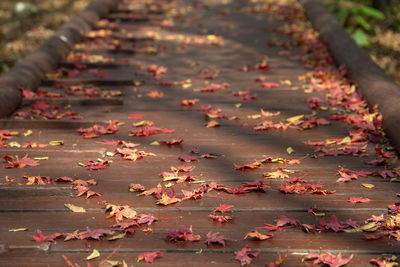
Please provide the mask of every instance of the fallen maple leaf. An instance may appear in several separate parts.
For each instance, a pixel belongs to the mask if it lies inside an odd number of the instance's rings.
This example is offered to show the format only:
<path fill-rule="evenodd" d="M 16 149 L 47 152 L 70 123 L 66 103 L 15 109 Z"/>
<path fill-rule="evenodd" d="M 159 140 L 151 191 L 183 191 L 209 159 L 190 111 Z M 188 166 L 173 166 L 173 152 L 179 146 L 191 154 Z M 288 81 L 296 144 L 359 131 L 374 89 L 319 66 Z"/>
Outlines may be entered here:
<path fill-rule="evenodd" d="M 5 158 L 4 159 L 7 163 L 8 164 L 3 167 L 8 168 L 23 168 L 27 166 L 36 166 L 40 165 L 39 161 L 30 158 L 29 159 L 27 155 L 20 159 L 19 160 L 17 156 L 14 156 L 16 157 L 7 155 L 3 157 Z"/>
<path fill-rule="evenodd" d="M 146 187 L 140 184 L 132 184 L 134 183 L 130 184 L 130 189 L 128 189 L 132 192 L 134 191 L 141 192 L 142 192 L 146 190 Z"/>
<path fill-rule="evenodd" d="M 144 117 L 144 115 L 143 114 L 133 113 L 134 114 L 130 114 L 129 113 L 128 118 L 135 119 L 139 119 Z"/>
<path fill-rule="evenodd" d="M 239 261 L 240 261 L 241 265 L 243 266 L 251 263 L 252 259 L 253 258 L 257 257 L 260 253 L 261 252 L 255 252 L 257 253 L 251 252 L 251 248 L 248 246 L 246 246 L 241 249 L 242 250 L 236 251 L 235 252 L 235 259 Z"/>
<path fill-rule="evenodd" d="M 220 123 L 214 120 L 211 120 L 206 123 L 206 128 L 208 128 L 219 127 L 220 125 Z"/>
<path fill-rule="evenodd" d="M 233 212 L 229 209 L 233 207 L 233 205 L 227 205 L 223 204 L 215 208 L 213 212 L 215 213 L 216 212 L 222 212 L 220 213 L 229 212 Z"/>
<path fill-rule="evenodd" d="M 182 155 L 184 156 L 180 156 L 179 159 L 180 160 L 186 162 L 196 161 L 198 158 L 196 156 Z"/>
<path fill-rule="evenodd" d="M 188 106 L 190 107 L 194 105 L 200 101 L 200 100 L 196 98 L 197 99 L 187 99 L 181 100 L 180 105 L 183 106 Z"/>
<path fill-rule="evenodd" d="M 164 193 L 163 193 L 161 197 L 156 203 L 156 204 L 161 205 L 166 205 L 164 206 L 176 203 L 181 201 L 182 200 L 173 196 L 171 198 L 168 194 Z"/>
<path fill-rule="evenodd" d="M 225 241 L 235 241 L 222 235 L 219 235 L 219 232 L 214 232 L 216 233 L 210 232 L 207 233 L 207 238 L 205 242 L 208 246 L 212 244 L 212 243 L 215 244 L 222 245 L 224 248 L 226 244 Z"/>
<path fill-rule="evenodd" d="M 282 265 L 284 261 L 288 256 L 288 253 L 286 253 L 282 258 L 279 252 L 278 254 L 278 259 L 276 261 L 267 263 L 266 267 L 278 267 Z"/>
<path fill-rule="evenodd" d="M 226 88 L 229 86 L 227 83 L 220 84 L 216 84 L 212 83 L 211 85 L 201 88 L 195 90 L 202 92 L 213 92 L 225 89 Z"/>
<path fill-rule="evenodd" d="M 148 263 L 153 263 L 155 259 L 159 257 L 165 253 L 160 251 L 159 251 L 156 251 L 152 252 L 146 252 L 142 254 L 138 255 L 137 260 L 139 262 L 143 260 Z"/>
<path fill-rule="evenodd" d="M 146 95 L 149 96 L 151 98 L 163 98 L 165 96 L 163 92 L 155 91 L 157 90 L 153 90 L 151 91 Z"/>
<path fill-rule="evenodd" d="M 201 237 L 202 236 L 193 234 L 192 229 L 182 228 L 181 229 L 170 231 L 167 234 L 166 239 L 170 241 L 186 241 L 193 242 L 201 240 Z"/>
<path fill-rule="evenodd" d="M 355 203 L 367 203 L 371 201 L 372 200 L 368 198 L 358 197 L 350 197 L 348 200 L 348 202 Z"/>
<path fill-rule="evenodd" d="M 110 218 L 115 217 L 116 222 L 118 222 L 124 220 L 125 218 L 130 219 L 135 218 L 137 214 L 137 212 L 135 211 L 127 205 L 121 206 L 108 203 L 106 203 L 105 211 L 108 212 L 109 212 L 109 216 L 106 218 Z"/>
<path fill-rule="evenodd" d="M 348 258 L 342 258 L 342 256 L 340 252 L 337 256 L 333 254 L 329 253 L 316 254 L 314 253 L 308 253 L 303 259 L 307 261 L 312 260 L 314 265 L 315 264 L 325 264 L 329 266 L 330 267 L 338 267 L 346 265 L 353 258 L 353 254 Z"/>
<path fill-rule="evenodd" d="M 32 235 L 31 237 L 37 242 L 54 242 L 56 238 L 62 235 L 61 233 L 56 233 L 52 235 L 46 236 L 43 235 L 41 230 L 37 230 L 37 236 Z"/>
<path fill-rule="evenodd" d="M 178 145 L 180 144 L 185 140 L 181 139 L 174 139 L 170 141 L 166 141 L 162 140 L 159 142 L 167 145 Z"/>
<path fill-rule="evenodd" d="M 260 83 L 260 86 L 266 88 L 277 88 L 283 86 L 279 83 L 265 82 L 264 83 Z"/>
<path fill-rule="evenodd" d="M 232 217 L 228 216 L 224 215 L 226 216 L 221 215 L 211 214 L 208 216 L 212 218 L 212 220 L 217 221 L 221 223 L 224 223 L 230 221 L 228 220 L 232 220 Z"/>
<path fill-rule="evenodd" d="M 93 196 L 102 196 L 102 194 L 100 193 L 95 192 L 90 190 L 85 186 L 77 186 L 73 188 L 77 190 L 77 197 L 81 196 L 86 195 L 86 198 L 89 198 Z"/>
<path fill-rule="evenodd" d="M 244 239 L 251 238 L 258 240 L 264 240 L 269 239 L 273 237 L 273 234 L 269 234 L 265 235 L 260 233 L 257 231 L 252 231 L 248 233 L 247 233 L 245 237 L 244 238 Z"/>
<path fill-rule="evenodd" d="M 75 238 L 80 240 L 85 239 L 89 239 L 89 238 L 98 240 L 102 237 L 106 235 L 113 235 L 114 233 L 114 231 L 107 230 L 103 229 L 96 229 L 92 230 L 88 227 L 87 226 L 87 230 L 77 234 Z"/>

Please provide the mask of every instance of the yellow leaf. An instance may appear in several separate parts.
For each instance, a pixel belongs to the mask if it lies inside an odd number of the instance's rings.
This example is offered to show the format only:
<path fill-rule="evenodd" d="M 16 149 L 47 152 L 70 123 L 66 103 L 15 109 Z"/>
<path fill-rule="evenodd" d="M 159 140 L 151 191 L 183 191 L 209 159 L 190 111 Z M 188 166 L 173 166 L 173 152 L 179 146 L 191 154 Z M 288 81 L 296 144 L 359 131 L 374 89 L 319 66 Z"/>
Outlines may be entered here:
<path fill-rule="evenodd" d="M 376 185 L 364 183 L 361 185 L 367 188 L 374 188 L 375 186 Z"/>
<path fill-rule="evenodd" d="M 10 135 L 14 136 L 19 135 L 19 132 L 16 131 L 12 131 L 11 130 Z"/>
<path fill-rule="evenodd" d="M 76 205 L 66 203 L 65 205 L 64 203 L 64 206 L 71 210 L 73 212 L 86 212 L 86 211 L 83 207 L 75 206 Z"/>
<path fill-rule="evenodd" d="M 291 86 L 292 84 L 293 83 L 289 80 L 283 80 L 279 82 L 283 85 L 286 85 Z"/>
<path fill-rule="evenodd" d="M 294 149 L 292 147 L 288 147 L 286 150 L 289 155 L 293 153 L 294 153 Z"/>
<path fill-rule="evenodd" d="M 389 181 L 392 182 L 400 182 L 400 179 L 396 178 L 393 178 Z"/>
<path fill-rule="evenodd" d="M 304 118 L 306 116 L 303 114 L 295 116 L 294 116 L 287 119 L 286 118 L 287 122 L 288 122 L 292 123 L 300 120 Z"/>
<path fill-rule="evenodd" d="M 157 141 L 152 141 L 154 142 L 150 143 L 150 145 L 155 146 L 157 146 L 161 144 Z"/>
<path fill-rule="evenodd" d="M 164 185 L 166 188 L 170 188 L 171 187 L 174 185 L 172 182 L 170 182 Z"/>
<path fill-rule="evenodd" d="M 16 147 L 20 148 L 21 146 L 19 143 L 14 141 L 15 142 L 10 142 L 8 145 L 11 147 Z"/>
<path fill-rule="evenodd" d="M 86 256 L 86 260 L 91 260 L 99 257 L 100 255 L 99 251 L 97 249 L 93 249 L 93 251 L 87 258 Z"/>
<path fill-rule="evenodd" d="M 109 241 L 115 241 L 113 240 L 121 239 L 125 237 L 126 233 L 123 233 L 119 234 L 112 236 L 107 239 Z"/>
<path fill-rule="evenodd" d="M 51 141 L 50 140 L 49 145 L 53 146 L 57 146 L 64 145 L 64 141 L 62 140 L 54 140 L 56 141 Z"/>
<path fill-rule="evenodd" d="M 284 163 L 287 161 L 285 159 L 281 158 L 275 158 L 270 161 L 272 163 Z M 261 163 L 258 164 L 261 165 Z"/>
<path fill-rule="evenodd" d="M 326 145 L 335 144 L 336 142 L 336 140 L 327 139 L 326 141 Z"/>
<path fill-rule="evenodd" d="M 101 266 L 109 267 L 120 266 L 122 264 L 121 261 L 114 261 L 108 260 Z"/>
<path fill-rule="evenodd" d="M 258 119 L 262 117 L 261 116 L 260 114 L 257 114 L 253 115 L 248 115 L 248 118 L 254 119 Z"/>
<path fill-rule="evenodd" d="M 16 228 L 14 229 L 9 229 L 9 232 L 13 232 L 26 231 L 29 229 L 27 228 Z"/>
<path fill-rule="evenodd" d="M 108 152 L 110 151 L 106 152 L 106 156 L 111 157 L 112 157 L 116 154 L 113 152 Z"/>
<path fill-rule="evenodd" d="M 28 131 L 22 134 L 25 136 L 29 136 L 33 133 L 32 130 L 26 130 Z"/>
<path fill-rule="evenodd" d="M 87 167 L 87 165 L 83 163 L 79 162 L 77 162 L 77 165 L 83 167 Z"/>
<path fill-rule="evenodd" d="M 352 141 L 350 137 L 349 136 L 345 136 L 347 137 L 343 138 L 344 139 L 337 144 L 342 144 L 351 143 Z"/>
<path fill-rule="evenodd" d="M 47 160 L 50 158 L 48 157 L 34 157 L 35 160 Z"/>
<path fill-rule="evenodd" d="M 298 86 L 294 86 L 290 89 L 295 90 L 299 90 L 299 87 Z"/>
<path fill-rule="evenodd" d="M 182 87 L 182 88 L 186 89 L 192 87 L 192 84 L 190 83 L 185 83 L 181 85 Z"/>

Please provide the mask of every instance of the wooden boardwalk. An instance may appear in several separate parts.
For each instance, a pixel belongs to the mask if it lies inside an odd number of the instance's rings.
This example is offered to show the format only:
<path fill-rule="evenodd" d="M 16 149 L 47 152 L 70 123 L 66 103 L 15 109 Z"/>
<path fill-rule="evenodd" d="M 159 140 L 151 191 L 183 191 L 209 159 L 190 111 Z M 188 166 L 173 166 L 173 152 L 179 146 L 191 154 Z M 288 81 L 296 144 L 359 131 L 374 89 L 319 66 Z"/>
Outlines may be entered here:
<path fill-rule="evenodd" d="M 370 266 L 369 260 L 387 254 L 399 254 L 397 206 L 397 155 L 381 131 L 379 114 L 369 111 L 348 80 L 333 65 L 324 45 L 306 22 L 296 1 L 241 1 L 227 0 L 187 1 L 139 1 L 121 1 L 119 8 L 103 19 L 44 82 L 36 93 L 25 90 L 24 106 L 7 119 L 0 121 L 1 157 L 5 157 L 0 173 L 0 266 L 65 266 L 69 264 L 111 266 L 119 262 L 120 266 L 147 266 L 144 260 L 137 262 L 139 254 L 158 251 L 164 253 L 153 261 L 158 266 L 240 266 L 239 258 L 252 261 L 248 266 L 264 266 L 288 255 L 281 266 L 305 266 L 314 262 L 301 260 L 309 253 L 343 255 L 344 259 L 354 256 L 346 266 Z M 86 212 L 72 212 L 65 203 L 84 208 Z M 91 260 L 85 260 L 96 249 L 101 255 Z M 209 238 L 213 232 L 228 239 L 220 239 Z M 241 251 L 246 245 L 255 255 Z M 44 233 L 41 241 L 36 230 Z"/>

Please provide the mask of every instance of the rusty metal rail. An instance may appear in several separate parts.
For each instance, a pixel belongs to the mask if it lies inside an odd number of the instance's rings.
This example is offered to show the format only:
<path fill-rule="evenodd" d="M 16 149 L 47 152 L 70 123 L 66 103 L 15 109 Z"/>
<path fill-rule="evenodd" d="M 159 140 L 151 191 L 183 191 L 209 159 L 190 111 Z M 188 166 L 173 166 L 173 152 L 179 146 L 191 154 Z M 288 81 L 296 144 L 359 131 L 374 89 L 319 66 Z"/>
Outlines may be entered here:
<path fill-rule="evenodd" d="M 163 252 L 153 262 L 159 266 L 238 266 L 252 260 L 250 266 L 263 266 L 284 257 L 283 266 L 305 266 L 308 253 L 330 253 L 348 258 L 353 255 L 347 266 L 368 266 L 371 259 L 387 254 L 399 255 L 397 194 L 398 171 L 397 154 L 383 135 L 380 114 L 368 110 L 352 84 L 334 66 L 325 46 L 307 24 L 299 4 L 294 1 L 259 1 L 245 4 L 241 1 L 126 1 L 119 2 L 115 10 L 104 15 L 65 58 L 58 62 L 58 69 L 46 75 L 37 91 L 24 88 L 22 106 L 8 118 L 0 121 L 1 157 L 5 157 L 0 170 L 0 266 L 65 266 L 69 264 L 112 266 L 146 266 L 145 259 L 137 263 L 139 255 L 148 252 Z M 225 246 L 217 242 L 206 244 L 210 232 L 227 237 Z M 221 205 L 231 205 L 231 212 L 214 210 Z M 174 241 L 171 232 L 180 229 L 180 241 Z M 246 235 L 254 230 L 262 234 L 253 238 Z M 101 256 L 86 260 L 96 249 Z M 256 255 L 243 252 L 248 245 Z M 352 198 L 367 203 L 351 203 Z M 77 208 L 83 208 L 86 212 L 72 212 Z M 72 203 L 72 210 L 64 205 Z"/>

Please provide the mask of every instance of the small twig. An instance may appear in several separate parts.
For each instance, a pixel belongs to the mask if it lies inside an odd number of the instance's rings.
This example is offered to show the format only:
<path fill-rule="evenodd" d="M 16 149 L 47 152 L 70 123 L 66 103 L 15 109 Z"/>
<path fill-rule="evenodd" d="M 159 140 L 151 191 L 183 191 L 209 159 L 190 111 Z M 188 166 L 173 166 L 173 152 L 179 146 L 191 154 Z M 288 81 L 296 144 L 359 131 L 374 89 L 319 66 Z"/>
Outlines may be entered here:
<path fill-rule="evenodd" d="M 119 246 L 115 248 L 113 252 L 104 259 L 104 260 L 98 265 L 101 266 L 110 258 L 111 258 L 111 256 L 121 247 Z"/>
<path fill-rule="evenodd" d="M 62 255 L 62 256 L 67 264 L 69 265 L 67 266 L 74 267 L 75 267 L 74 263 L 73 265 L 72 262 L 68 260 L 68 258 L 64 255 Z"/>

